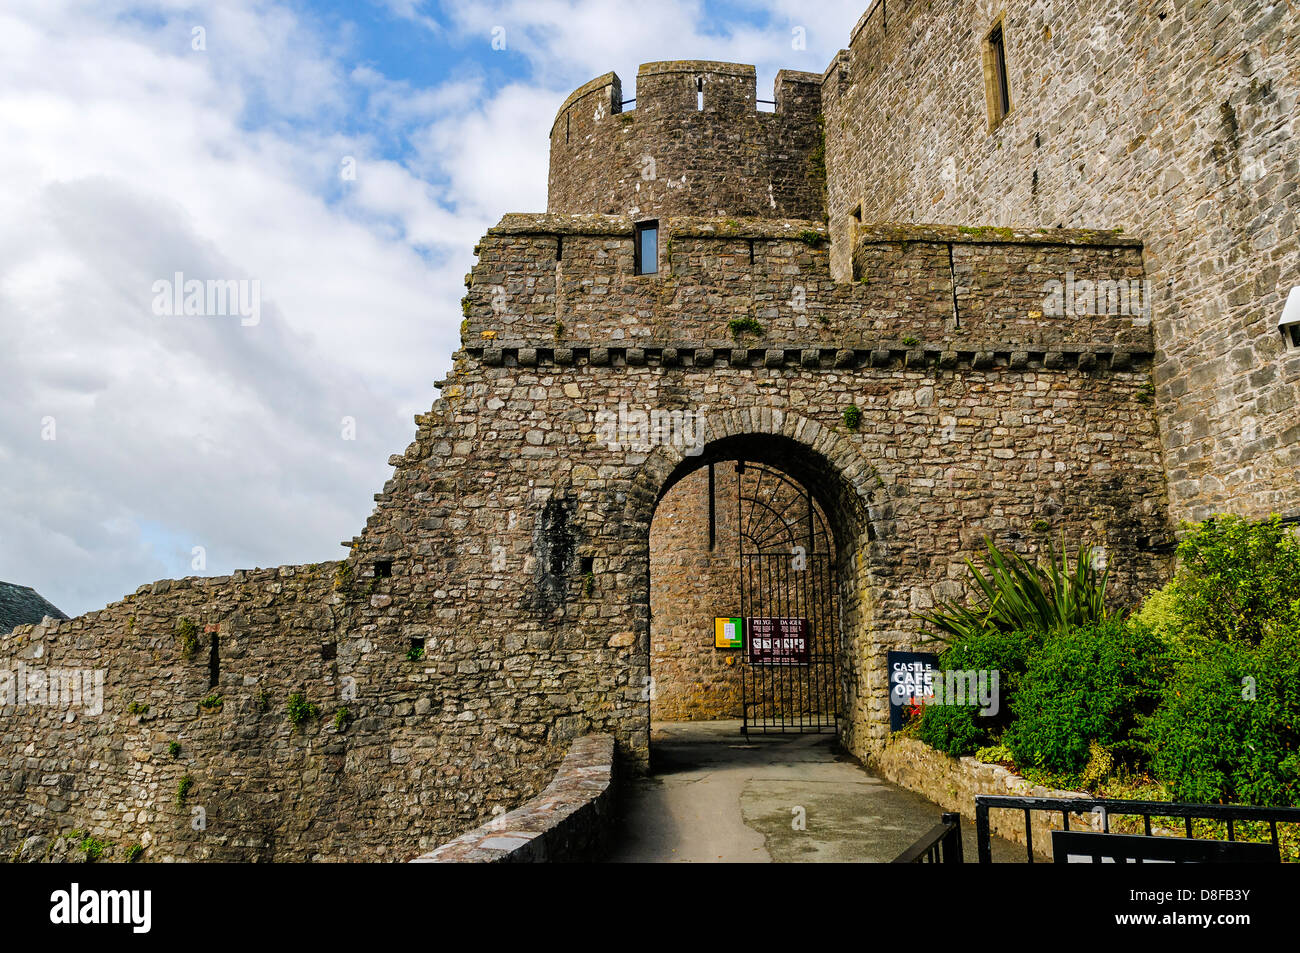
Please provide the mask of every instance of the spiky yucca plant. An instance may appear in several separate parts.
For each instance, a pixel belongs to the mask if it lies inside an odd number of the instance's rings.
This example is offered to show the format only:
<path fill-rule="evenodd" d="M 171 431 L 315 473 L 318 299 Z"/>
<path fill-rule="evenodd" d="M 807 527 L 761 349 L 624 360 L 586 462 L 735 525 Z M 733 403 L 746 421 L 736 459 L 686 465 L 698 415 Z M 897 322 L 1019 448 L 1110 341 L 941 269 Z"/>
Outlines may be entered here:
<path fill-rule="evenodd" d="M 1034 564 L 1014 551 L 1004 553 L 987 537 L 983 569 L 966 560 L 978 592 L 974 603 L 968 606 L 953 600 L 943 601 L 932 611 L 914 614 L 939 632 L 938 640 L 948 642 L 992 631 L 1010 632 L 1023 631 L 1045 635 L 1068 628 L 1103 621 L 1110 615 L 1105 603 L 1108 569 L 1099 572 L 1094 566 L 1092 547 L 1080 547 L 1072 563 L 1063 542 L 1059 556 L 1052 545 L 1046 569 Z"/>

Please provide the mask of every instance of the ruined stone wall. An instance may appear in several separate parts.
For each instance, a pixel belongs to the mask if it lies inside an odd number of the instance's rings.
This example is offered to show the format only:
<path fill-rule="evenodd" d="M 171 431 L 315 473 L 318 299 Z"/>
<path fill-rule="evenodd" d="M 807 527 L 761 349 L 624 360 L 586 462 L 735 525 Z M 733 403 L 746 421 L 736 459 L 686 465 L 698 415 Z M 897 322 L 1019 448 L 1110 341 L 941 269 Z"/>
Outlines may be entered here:
<path fill-rule="evenodd" d="M 823 234 L 815 222 L 666 220 L 664 272 L 634 276 L 629 218 L 510 216 L 484 239 L 470 283 L 461 351 L 430 412 L 417 417 L 417 431 L 345 562 L 158 585 L 99 612 L 36 630 L 22 626 L 0 642 L 0 658 L 107 669 L 110 706 L 99 719 L 24 710 L 0 711 L 0 847 L 10 854 L 29 837 L 83 829 L 120 844 L 150 836 L 152 856 L 184 858 L 408 858 L 536 794 L 573 738 L 588 732 L 613 734 L 626 766 L 644 768 L 649 746 L 650 526 L 657 504 L 677 481 L 707 462 L 741 458 L 782 468 L 813 492 L 837 534 L 845 745 L 861 756 L 884 739 L 887 722 L 884 652 L 919 638 L 912 610 L 964 591 L 963 557 L 979 552 L 985 535 L 1032 553 L 1054 536 L 1106 546 L 1119 598 L 1160 582 L 1165 493 L 1155 423 L 1149 402 L 1150 328 L 1123 318 L 1083 324 L 1034 317 L 1029 275 L 1069 263 L 1098 272 L 1140 270 L 1142 248 L 1132 240 L 1097 233 L 991 234 L 917 228 L 871 235 L 854 256 L 865 282 L 833 283 Z M 660 440 L 619 424 L 619 408 L 678 414 Z M 211 635 L 220 636 L 219 710 L 207 707 Z M 321 711 L 293 731 L 284 706 L 296 691 Z M 196 653 L 187 659 L 177 641 L 181 617 L 198 627 Z M 190 828 L 191 806 L 207 809 L 207 830 Z M 330 727 L 341 706 L 355 717 L 342 731 Z M 183 806 L 175 801 L 184 774 L 194 779 Z M 856 428 L 844 422 L 850 403 L 861 410 Z"/>
<path fill-rule="evenodd" d="M 946 3 L 894 0 L 872 4 L 845 49 L 826 70 L 824 87 L 830 224 L 837 275 L 849 276 L 851 236 L 864 222 L 940 222 L 961 225 L 1088 228 L 1117 227 L 1144 239 L 1157 349 L 1155 383 L 1173 515 L 1198 519 L 1225 509 L 1251 515 L 1300 514 L 1300 349 L 1285 350 L 1276 325 L 1289 289 L 1300 284 L 1300 153 L 1294 127 L 1300 83 L 1300 10 L 1294 2 L 1219 0 L 1080 0 L 1069 2 L 958 0 Z M 997 20 L 1003 23 L 1012 109 L 999 124 L 991 123 L 985 73 L 985 39 Z M 1035 277 L 1063 277 L 1057 269 Z"/>
<path fill-rule="evenodd" d="M 461 675 L 466 666 L 499 671 L 504 660 L 483 658 L 475 641 L 426 641 L 427 658 L 408 658 L 411 637 L 429 630 L 413 625 L 383 638 L 356 616 L 358 606 L 380 615 L 392 602 L 390 579 L 354 578 L 347 563 L 327 563 L 154 583 L 103 609 L 68 621 L 19 627 L 0 638 L 0 668 L 14 677 L 1 686 L 18 695 L 18 671 L 23 671 L 22 703 L 0 708 L 0 855 L 30 860 L 68 856 L 62 837 L 77 829 L 111 845 L 108 858 L 122 860 L 132 843 L 145 847 L 145 860 L 405 860 L 533 794 L 547 783 L 566 743 L 558 731 L 526 719 L 506 730 L 487 725 L 486 709 L 504 712 L 528 706 L 528 691 Z M 51 705 L 39 681 L 73 669 L 101 672 L 102 704 Z M 288 714 L 290 695 L 317 709 L 295 724 Z"/>
<path fill-rule="evenodd" d="M 643 219 L 666 215 L 741 216 L 820 219 L 824 211 L 824 173 L 819 122 L 820 76 L 783 69 L 775 79 L 774 112 L 758 111 L 754 66 L 710 62 L 678 61 L 643 64 L 638 71 L 635 106 L 623 107 L 621 80 L 611 72 L 574 91 L 561 107 L 551 130 L 549 212 L 617 214 Z M 702 84 L 703 108 L 697 108 Z"/>

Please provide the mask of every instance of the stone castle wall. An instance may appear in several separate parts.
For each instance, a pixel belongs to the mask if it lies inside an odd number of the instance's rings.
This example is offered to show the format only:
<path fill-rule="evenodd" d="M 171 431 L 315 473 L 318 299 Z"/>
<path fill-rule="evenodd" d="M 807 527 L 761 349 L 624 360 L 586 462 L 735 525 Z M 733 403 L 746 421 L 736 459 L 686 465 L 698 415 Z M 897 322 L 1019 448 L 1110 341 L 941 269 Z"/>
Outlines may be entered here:
<path fill-rule="evenodd" d="M 1300 153 L 1294 125 L 1300 93 L 1300 13 L 1295 4 L 1220 0 L 1085 0 L 1053 4 L 1032 0 L 927 2 L 892 0 L 871 5 L 845 49 L 826 70 L 822 99 L 827 144 L 828 208 L 837 275 L 849 277 L 851 239 L 860 222 L 917 222 L 1053 228 L 1115 227 L 1143 238 L 1157 344 L 1156 395 L 1173 516 L 1199 519 L 1216 512 L 1300 515 L 1300 349 L 1286 350 L 1276 327 L 1288 290 L 1300 284 Z M 999 124 L 991 123 L 985 73 L 985 39 L 997 21 L 1003 24 L 1012 109 Z"/>
<path fill-rule="evenodd" d="M 580 87 L 562 105 L 551 130 L 549 212 L 614 214 L 646 219 L 664 215 L 729 216 L 820 219 L 824 208 L 824 173 L 819 122 L 820 76 L 783 69 L 776 78 L 773 113 L 757 110 L 755 67 L 724 63 L 677 61 L 643 64 L 638 71 L 635 107 L 624 109 L 620 77 L 611 72 Z"/>
<path fill-rule="evenodd" d="M 39 859 L 58 847 L 58 837 L 77 829 L 114 845 L 108 856 L 121 861 L 130 844 L 142 845 L 147 860 L 405 860 L 542 789 L 569 740 L 563 731 L 528 717 L 539 690 L 502 679 L 503 660 L 486 660 L 472 640 L 425 641 L 427 658 L 409 659 L 411 639 L 430 632 L 426 624 L 377 635 L 376 627 L 357 618 L 359 608 L 381 616 L 393 600 L 389 579 L 353 578 L 349 563 L 327 563 L 154 583 L 103 609 L 68 621 L 18 627 L 0 638 L 0 667 L 13 677 L 3 688 L 18 694 L 18 672 L 23 671 L 23 706 L 0 711 L 0 856 Z M 71 670 L 98 670 L 102 678 L 102 710 L 95 712 L 85 694 L 80 704 L 51 706 L 38 680 Z M 288 701 L 295 693 L 318 710 L 296 725 L 288 718 Z M 487 710 L 518 713 L 514 727 L 490 726 Z"/>
<path fill-rule="evenodd" d="M 156 858 L 408 858 L 538 792 L 572 739 L 588 732 L 613 734 L 625 766 L 644 768 L 649 746 L 650 522 L 664 493 L 701 465 L 740 458 L 779 467 L 811 490 L 837 533 L 845 743 L 860 756 L 882 741 L 887 723 L 884 651 L 917 642 L 914 609 L 963 592 L 963 557 L 979 552 L 985 535 L 1030 552 L 1061 536 L 1107 547 L 1119 597 L 1160 582 L 1166 526 L 1158 434 L 1149 401 L 1150 327 L 1117 318 L 1096 326 L 1030 318 L 1038 296 L 1027 276 L 1065 264 L 1096 276 L 1141 271 L 1141 246 L 1126 238 L 1092 233 L 974 234 L 921 228 L 873 235 L 855 255 L 866 281 L 837 285 L 816 222 L 665 220 L 662 273 L 633 276 L 631 219 L 512 215 L 485 237 L 470 281 L 462 349 L 433 409 L 417 418 L 417 431 L 345 562 L 157 584 L 97 613 L 5 636 L 1 656 L 43 666 L 106 668 L 106 710 L 96 718 L 33 710 L 5 711 L 0 769 L 0 849 L 11 854 L 28 838 L 81 829 L 120 844 L 149 839 Z M 619 427 L 620 410 L 672 412 L 695 440 L 643 441 L 644 431 Z M 321 711 L 296 731 L 285 717 L 288 695 L 300 692 Z M 181 618 L 197 626 L 195 655 L 181 652 Z M 218 685 L 209 688 L 211 636 L 220 637 Z M 206 830 L 190 828 L 190 807 L 206 808 Z M 338 707 L 354 716 L 341 732 L 331 728 Z M 184 774 L 194 781 L 184 806 L 175 801 Z M 850 403 L 862 411 L 855 429 L 843 417 Z M 733 333 L 731 317 L 758 321 Z M 201 704 L 220 693 L 219 711 Z"/>

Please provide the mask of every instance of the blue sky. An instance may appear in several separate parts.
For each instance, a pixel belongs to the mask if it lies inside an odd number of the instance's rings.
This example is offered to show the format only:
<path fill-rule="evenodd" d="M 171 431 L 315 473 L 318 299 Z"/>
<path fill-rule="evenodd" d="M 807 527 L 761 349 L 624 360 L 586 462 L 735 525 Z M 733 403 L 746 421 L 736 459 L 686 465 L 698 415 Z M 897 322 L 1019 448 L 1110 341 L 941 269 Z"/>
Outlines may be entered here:
<path fill-rule="evenodd" d="M 847 38 L 868 0 L 811 4 L 794 0 L 632 3 L 585 0 L 499 0 L 483 3 L 359 0 L 353 3 L 6 0 L 0 17 L 0 284 L 0 579 L 33 586 L 70 614 L 96 609 L 153 580 L 342 557 L 340 543 L 358 533 L 390 471 L 386 458 L 405 449 L 457 345 L 462 284 L 477 239 L 506 212 L 544 210 L 549 126 L 566 93 L 613 68 L 631 97 L 639 62 L 687 57 L 756 64 L 763 99 L 780 67 L 821 72 Z M 188 280 L 257 282 L 260 317 L 159 315 L 153 288 L 179 272 Z"/>

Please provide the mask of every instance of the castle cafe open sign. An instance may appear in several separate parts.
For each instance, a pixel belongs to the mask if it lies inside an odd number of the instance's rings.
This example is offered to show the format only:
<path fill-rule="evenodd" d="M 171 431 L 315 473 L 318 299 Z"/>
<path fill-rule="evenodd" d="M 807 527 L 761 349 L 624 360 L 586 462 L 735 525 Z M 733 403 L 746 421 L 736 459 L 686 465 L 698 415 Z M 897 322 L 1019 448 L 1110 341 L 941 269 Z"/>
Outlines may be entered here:
<path fill-rule="evenodd" d="M 747 619 L 747 634 L 748 659 L 750 663 L 771 664 L 807 664 L 810 659 L 811 632 L 809 620 L 800 618 L 770 618 L 758 617 Z"/>

